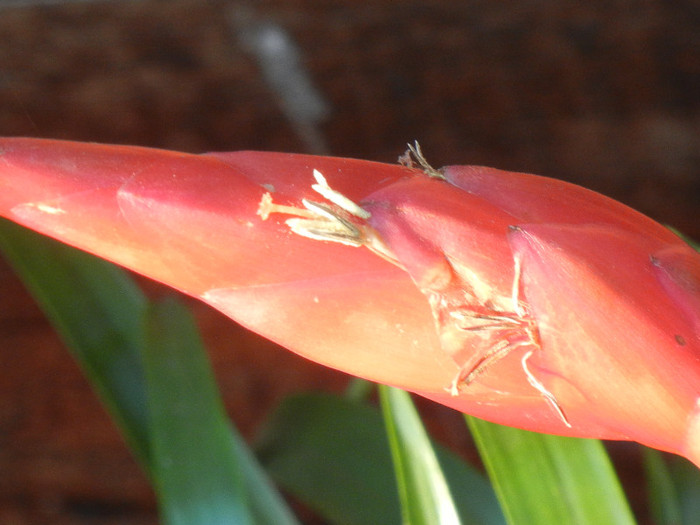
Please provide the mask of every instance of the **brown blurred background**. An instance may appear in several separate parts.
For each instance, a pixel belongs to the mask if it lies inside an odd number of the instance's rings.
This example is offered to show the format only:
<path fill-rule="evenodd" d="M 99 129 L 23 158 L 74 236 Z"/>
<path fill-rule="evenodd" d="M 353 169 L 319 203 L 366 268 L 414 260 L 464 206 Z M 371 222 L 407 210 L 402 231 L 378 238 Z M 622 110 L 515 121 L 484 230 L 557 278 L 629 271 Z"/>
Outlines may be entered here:
<path fill-rule="evenodd" d="M 19 135 L 152 146 L 193 152 L 251 149 L 320 153 L 394 162 L 408 140 L 419 139 L 432 164 L 480 164 L 562 178 L 598 190 L 700 240 L 700 5 L 693 0 L 588 2 L 522 1 L 323 1 L 35 1 L 0 1 L 0 135 Z M 0 265 L 0 524 L 151 524 L 157 522 L 153 494 L 118 434 L 69 355 L 5 263 Z M 307 362 L 246 332 L 208 308 L 192 300 L 229 409 L 239 427 L 250 437 L 271 406 L 287 393 L 303 390 L 342 390 L 348 377 Z M 647 516 L 636 447 L 615 443 L 610 447 L 624 472 L 626 489 L 643 524 Z M 455 413 L 421 403 L 441 440 L 472 456 L 466 430 Z M 153 296 L 170 293 L 160 286 L 143 281 Z"/>

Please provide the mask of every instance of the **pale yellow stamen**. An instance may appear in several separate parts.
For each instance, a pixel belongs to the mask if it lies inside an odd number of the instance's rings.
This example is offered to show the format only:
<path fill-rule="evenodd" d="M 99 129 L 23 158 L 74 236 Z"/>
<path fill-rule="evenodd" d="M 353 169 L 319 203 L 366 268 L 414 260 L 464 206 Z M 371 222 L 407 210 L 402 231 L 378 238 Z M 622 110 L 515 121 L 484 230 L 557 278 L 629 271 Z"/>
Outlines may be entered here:
<path fill-rule="evenodd" d="M 270 214 L 275 213 L 294 215 L 311 219 L 317 218 L 317 214 L 310 210 L 293 206 L 282 205 L 274 203 L 270 193 L 266 191 L 263 195 L 256 213 L 261 216 L 262 220 L 267 220 Z"/>

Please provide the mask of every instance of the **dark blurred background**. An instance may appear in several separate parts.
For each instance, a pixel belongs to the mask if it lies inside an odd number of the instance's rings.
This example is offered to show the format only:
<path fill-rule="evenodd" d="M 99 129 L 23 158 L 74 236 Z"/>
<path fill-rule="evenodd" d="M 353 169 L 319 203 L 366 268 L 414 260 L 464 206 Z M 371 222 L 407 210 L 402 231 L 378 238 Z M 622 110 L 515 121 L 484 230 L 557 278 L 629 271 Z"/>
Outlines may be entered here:
<path fill-rule="evenodd" d="M 328 154 L 394 162 L 408 141 L 418 139 L 432 164 L 478 164 L 563 178 L 611 196 L 700 239 L 700 4 L 693 0 L 661 1 L 560 2 L 543 0 L 387 1 L 316 0 L 262 1 L 40 1 L 0 0 L 0 135 L 18 135 L 150 146 L 194 152 L 252 149 Z M 156 524 L 154 499 L 146 481 L 71 358 L 5 263 L 0 261 L 0 523 L 115 524 Z M 287 393 L 308 389 L 341 390 L 348 377 L 305 361 L 247 333 L 209 308 L 190 300 L 200 322 L 229 409 L 239 427 L 250 437 L 271 406 Z M 643 524 L 646 514 L 637 448 L 614 443 L 610 447 L 626 481 L 626 489 Z M 454 412 L 420 403 L 440 439 L 472 457 L 466 429 Z M 152 295 L 170 293 L 157 285 L 143 281 Z"/>

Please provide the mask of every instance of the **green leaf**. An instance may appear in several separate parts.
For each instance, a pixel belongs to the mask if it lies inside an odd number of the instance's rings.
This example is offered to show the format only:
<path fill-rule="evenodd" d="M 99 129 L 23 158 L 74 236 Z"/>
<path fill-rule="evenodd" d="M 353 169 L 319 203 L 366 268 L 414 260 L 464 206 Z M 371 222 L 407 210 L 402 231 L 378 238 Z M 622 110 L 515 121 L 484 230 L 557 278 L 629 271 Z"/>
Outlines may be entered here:
<path fill-rule="evenodd" d="M 453 498 L 431 443 L 408 393 L 399 389 L 382 385 L 379 389 L 381 402 L 393 459 L 402 511 L 403 522 L 415 525 L 442 524 L 449 525 L 461 523 Z"/>
<path fill-rule="evenodd" d="M 643 447 L 644 464 L 646 473 L 650 507 L 654 522 L 659 525 L 692 525 L 696 524 L 700 515 L 700 470 L 685 459 L 675 456 L 670 458 L 666 461 L 663 454 L 655 450 Z"/>
<path fill-rule="evenodd" d="M 679 498 L 669 470 L 660 453 L 657 451 L 644 447 L 643 452 L 644 462 L 646 474 L 650 508 L 656 524 L 661 525 L 682 524 Z"/>
<path fill-rule="evenodd" d="M 151 423 L 151 446 L 154 479 L 163 521 L 169 525 L 251 523 L 246 500 L 245 488 L 239 468 L 235 447 L 231 439 L 227 420 L 215 386 L 214 380 L 195 327 L 184 307 L 173 301 L 166 301 L 149 309 L 147 320 L 147 342 L 144 358 Z"/>
<path fill-rule="evenodd" d="M 327 394 L 301 394 L 286 399 L 278 408 L 262 430 L 256 449 L 261 462 L 280 485 L 332 523 L 350 525 L 401 524 L 401 515 L 391 457 L 382 416 L 377 407 L 338 396 Z M 450 486 L 458 497 L 457 505 L 465 524 L 501 525 L 505 523 L 494 493 L 486 479 L 454 454 L 437 445 L 436 451 Z"/>
<path fill-rule="evenodd" d="M 454 454 L 441 446 L 434 444 L 440 465 L 454 498 L 458 511 L 463 523 L 471 525 L 505 525 L 506 522 L 495 493 L 489 481 L 483 474 Z"/>
<path fill-rule="evenodd" d="M 697 519 L 700 514 L 700 469 L 689 461 L 684 458 L 676 456 L 672 456 L 669 460 L 669 469 L 677 492 L 683 524 L 692 525 L 697 524 Z"/>
<path fill-rule="evenodd" d="M 695 250 L 700 252 L 700 244 L 696 241 L 685 235 L 678 230 L 672 227 L 668 226 L 668 230 L 669 229 L 678 236 Z"/>
<path fill-rule="evenodd" d="M 330 521 L 349 525 L 398 523 L 400 516 L 396 491 L 392 476 L 391 460 L 386 444 L 381 416 L 376 408 L 326 394 L 308 394 L 289 397 L 281 404 L 261 431 L 256 448 L 258 458 L 273 478 L 288 491 Z"/>
<path fill-rule="evenodd" d="M 509 524 L 547 524 L 551 523 L 584 524 L 613 523 L 617 525 L 631 524 L 635 522 L 623 492 L 607 455 L 600 441 L 571 438 L 535 433 L 494 424 L 465 415 Z"/>
<path fill-rule="evenodd" d="M 233 441 L 237 451 L 237 458 L 245 480 L 253 522 L 258 525 L 295 525 L 299 523 L 276 488 L 268 475 L 262 467 L 248 445 L 238 433 L 234 430 L 232 434 Z"/>
<path fill-rule="evenodd" d="M 159 343 L 153 344 L 145 356 L 145 317 L 149 316 L 151 337 L 158 330 L 183 336 L 182 341 L 198 342 L 188 348 L 174 346 L 185 355 L 173 351 L 166 363 L 174 368 L 161 371 L 173 373 L 190 362 L 198 373 L 188 385 L 201 387 L 201 392 L 189 391 L 192 399 L 208 401 L 210 409 L 200 406 L 215 426 L 218 444 L 229 454 L 234 450 L 238 466 L 230 472 L 229 479 L 237 479 L 239 467 L 243 474 L 255 523 L 272 525 L 297 523 L 242 439 L 225 423 L 226 437 L 221 429 L 221 407 L 203 350 L 194 334 L 191 318 L 175 306 L 159 307 L 150 312 L 147 300 L 125 271 L 107 262 L 0 218 L 0 247 L 60 333 L 127 439 L 134 453 L 156 484 L 161 483 L 163 453 L 176 444 L 161 444 L 163 427 L 156 427 L 158 450 L 157 459 L 152 456 L 152 426 L 149 404 L 164 392 L 157 367 Z M 159 405 L 152 405 L 155 420 L 163 419 L 165 414 L 172 410 L 176 397 Z M 143 358 L 148 358 L 150 380 L 147 385 Z M 184 500 L 201 505 L 188 495 Z M 170 310 L 173 314 L 172 318 L 161 314 Z M 221 463 L 231 464 L 229 457 Z M 197 431 L 206 431 L 200 426 Z"/>
<path fill-rule="evenodd" d="M 147 304 L 146 298 L 124 271 L 109 263 L 29 230 L 4 219 L 0 219 L 0 248 L 62 337 L 123 432 L 130 447 L 148 470 L 149 464 L 148 416 L 145 400 L 145 387 L 140 353 L 143 346 L 143 317 Z"/>

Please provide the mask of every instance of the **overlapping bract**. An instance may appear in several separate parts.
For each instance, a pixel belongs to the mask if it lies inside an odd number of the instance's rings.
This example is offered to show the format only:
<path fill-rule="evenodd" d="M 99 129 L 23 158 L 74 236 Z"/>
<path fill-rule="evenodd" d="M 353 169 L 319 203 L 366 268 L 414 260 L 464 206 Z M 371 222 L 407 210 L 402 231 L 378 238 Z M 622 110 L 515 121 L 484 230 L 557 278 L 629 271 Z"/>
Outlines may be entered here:
<path fill-rule="evenodd" d="M 700 460 L 700 256 L 667 229 L 619 203 L 573 185 L 546 178 L 477 167 L 452 166 L 431 174 L 420 168 L 345 159 L 274 153 L 246 152 L 193 155 L 141 148 L 26 139 L 1 139 L 0 144 L 0 215 L 144 274 L 200 298 L 251 329 L 315 361 L 376 381 L 402 387 L 476 416 L 532 430 L 578 436 L 634 440 Z M 258 213 L 263 195 L 269 193 L 277 204 L 303 209 L 303 200 L 324 201 L 312 188 L 314 168 L 323 174 L 333 189 L 372 214 L 368 219 L 348 215 L 331 202 L 323 205 L 361 231 L 360 248 L 311 239 L 292 233 L 279 212 L 264 220 Z M 387 253 L 377 256 L 377 241 Z"/>

